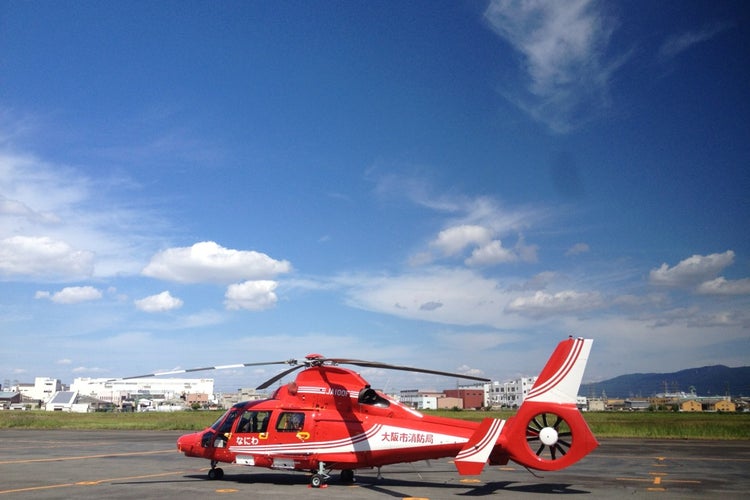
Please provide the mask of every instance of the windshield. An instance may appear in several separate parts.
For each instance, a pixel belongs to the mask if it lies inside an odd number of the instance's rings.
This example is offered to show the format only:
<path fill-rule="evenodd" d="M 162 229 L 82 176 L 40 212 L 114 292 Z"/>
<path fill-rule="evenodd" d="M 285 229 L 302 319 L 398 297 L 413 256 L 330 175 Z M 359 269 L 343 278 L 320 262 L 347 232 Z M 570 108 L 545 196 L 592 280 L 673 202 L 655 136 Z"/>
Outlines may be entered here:
<path fill-rule="evenodd" d="M 221 433 L 230 432 L 233 423 L 237 417 L 238 413 L 236 409 L 231 409 L 214 422 L 210 427 Z"/>

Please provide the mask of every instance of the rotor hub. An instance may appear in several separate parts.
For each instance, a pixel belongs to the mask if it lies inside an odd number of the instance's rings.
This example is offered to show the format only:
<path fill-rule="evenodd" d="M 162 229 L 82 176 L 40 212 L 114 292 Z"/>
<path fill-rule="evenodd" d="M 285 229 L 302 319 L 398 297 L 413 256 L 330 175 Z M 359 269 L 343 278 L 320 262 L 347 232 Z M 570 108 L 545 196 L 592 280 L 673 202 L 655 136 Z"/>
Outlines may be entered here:
<path fill-rule="evenodd" d="M 558 434 L 557 430 L 552 427 L 543 427 L 539 432 L 539 438 L 544 444 L 548 446 L 552 446 L 556 444 L 558 440 Z"/>

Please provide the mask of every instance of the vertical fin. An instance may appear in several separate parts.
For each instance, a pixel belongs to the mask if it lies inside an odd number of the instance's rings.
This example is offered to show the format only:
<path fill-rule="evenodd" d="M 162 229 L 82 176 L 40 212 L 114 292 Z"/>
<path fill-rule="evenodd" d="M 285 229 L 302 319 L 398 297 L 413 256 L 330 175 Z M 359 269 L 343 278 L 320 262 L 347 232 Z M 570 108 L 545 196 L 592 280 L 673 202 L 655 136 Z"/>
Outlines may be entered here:
<path fill-rule="evenodd" d="M 577 394 L 584 373 L 593 339 L 571 338 L 560 342 L 539 376 L 536 382 L 523 402 L 537 402 L 575 404 L 577 399 Z"/>

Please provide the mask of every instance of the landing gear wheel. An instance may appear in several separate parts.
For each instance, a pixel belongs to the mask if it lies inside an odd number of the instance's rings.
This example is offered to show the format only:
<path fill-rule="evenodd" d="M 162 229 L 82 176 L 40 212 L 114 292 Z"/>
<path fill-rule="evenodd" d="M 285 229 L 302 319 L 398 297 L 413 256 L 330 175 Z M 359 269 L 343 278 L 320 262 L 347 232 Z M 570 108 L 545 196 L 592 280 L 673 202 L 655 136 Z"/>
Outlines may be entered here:
<path fill-rule="evenodd" d="M 310 481 L 310 485 L 314 488 L 320 488 L 321 486 L 324 482 L 324 477 L 319 474 L 314 474 L 313 476 L 312 474 Z"/>
<path fill-rule="evenodd" d="M 354 482 L 354 470 L 350 469 L 342 469 L 340 475 L 340 479 L 342 483 L 346 483 L 349 484 Z"/>
<path fill-rule="evenodd" d="M 219 468 L 213 468 L 209 470 L 208 474 L 208 478 L 211 480 L 220 480 L 224 477 L 224 473 L 223 469 Z"/>

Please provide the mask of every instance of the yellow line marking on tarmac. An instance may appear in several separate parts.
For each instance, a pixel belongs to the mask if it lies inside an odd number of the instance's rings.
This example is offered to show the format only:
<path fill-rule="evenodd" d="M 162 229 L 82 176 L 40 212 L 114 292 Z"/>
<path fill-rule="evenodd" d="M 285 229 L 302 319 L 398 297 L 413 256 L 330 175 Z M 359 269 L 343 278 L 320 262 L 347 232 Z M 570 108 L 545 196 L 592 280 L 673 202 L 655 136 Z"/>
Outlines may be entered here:
<path fill-rule="evenodd" d="M 691 484 L 699 484 L 702 482 L 698 480 L 688 480 L 666 479 L 662 480 L 661 476 L 653 479 L 647 478 L 634 478 L 618 477 L 614 479 L 619 481 L 642 482 L 654 484 L 678 483 Z"/>
<path fill-rule="evenodd" d="M 17 464 L 61 461 L 80 460 L 130 456 L 147 455 L 171 453 L 176 453 L 176 450 L 171 449 L 169 450 L 145 451 L 139 452 L 113 453 L 94 455 L 44 458 L 38 459 L 28 459 L 16 460 L 0 461 L 0 465 Z"/>
<path fill-rule="evenodd" d="M 70 448 L 96 446 L 110 445 L 117 444 L 115 441 L 98 441 L 78 443 L 74 442 L 66 442 L 62 441 L 58 442 L 44 441 L 45 442 L 33 441 L 26 442 L 22 441 L 14 441 L 12 446 L 8 446 L 4 443 L 0 448 L 0 452 L 7 452 L 18 449 L 29 450 L 35 450 L 57 448 Z"/>
<path fill-rule="evenodd" d="M 663 457 L 646 457 L 630 456 L 632 457 L 617 455 L 606 455 L 596 454 L 596 458 L 615 458 L 619 460 L 626 460 L 630 459 L 635 460 L 642 460 L 650 458 L 665 460 L 671 460 L 676 462 L 685 461 L 697 461 L 736 462 L 750 462 L 750 458 L 730 458 L 708 457 L 681 457 L 677 458 Z"/>
<path fill-rule="evenodd" d="M 155 474 L 125 477 L 104 479 L 93 481 L 84 481 L 73 483 L 67 483 L 21 488 L 6 490 L 0 490 L 0 495 L 4 494 L 37 491 L 60 488 L 79 486 L 93 486 L 105 483 L 120 481 L 140 479 L 145 479 L 175 475 L 181 475 L 194 471 L 190 470 L 191 471 L 178 471 Z"/>

